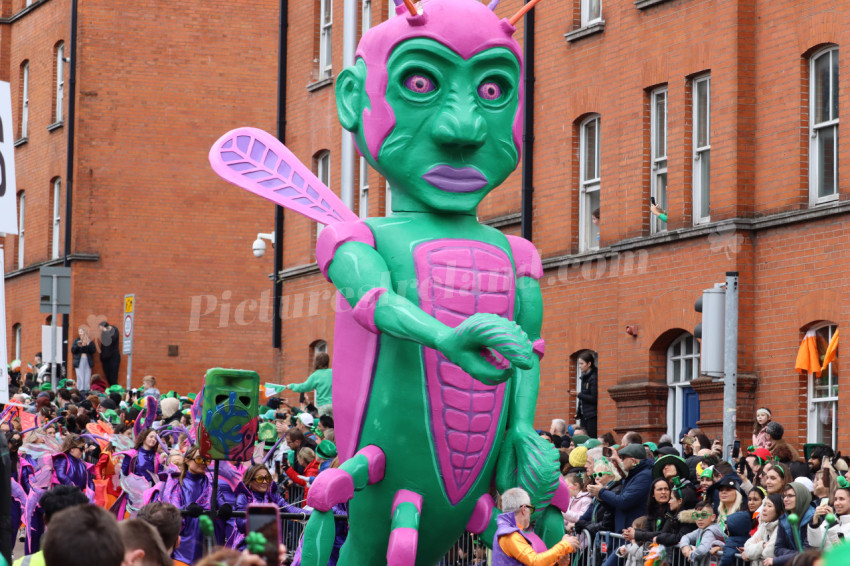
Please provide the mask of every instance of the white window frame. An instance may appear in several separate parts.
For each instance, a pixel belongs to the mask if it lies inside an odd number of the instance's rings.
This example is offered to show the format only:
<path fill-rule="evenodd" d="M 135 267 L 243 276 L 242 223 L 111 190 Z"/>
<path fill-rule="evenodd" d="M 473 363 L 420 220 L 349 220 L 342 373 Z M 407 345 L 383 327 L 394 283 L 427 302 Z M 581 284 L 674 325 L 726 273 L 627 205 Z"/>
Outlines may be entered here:
<path fill-rule="evenodd" d="M 21 124 L 21 139 L 24 139 L 28 137 L 28 125 L 29 95 L 29 61 L 26 61 L 23 66 L 22 81 L 22 101 Z"/>
<path fill-rule="evenodd" d="M 838 57 L 838 46 L 831 46 L 817 52 L 811 56 L 809 64 L 810 83 L 809 88 L 809 98 L 810 102 L 809 113 L 809 138 L 810 142 L 809 155 L 809 181 L 810 205 L 816 205 L 837 200 L 839 198 L 838 187 L 839 161 L 838 132 L 839 116 L 832 116 L 823 122 L 815 123 L 816 115 L 815 106 L 817 102 L 815 94 L 815 84 L 816 76 L 815 69 L 816 63 L 822 56 Z M 834 184 L 833 193 L 819 197 L 821 180 L 819 176 L 819 168 L 818 163 L 821 157 L 818 148 L 818 140 L 821 130 L 834 129 L 833 140 L 835 161 Z M 830 97 L 828 106 L 831 114 L 833 109 L 833 81 L 839 79 L 830 71 L 830 82 L 829 89 Z M 830 64 L 830 69 L 835 68 Z"/>
<path fill-rule="evenodd" d="M 580 140 L 579 161 L 579 168 L 580 172 L 579 179 L 580 200 L 579 205 L 579 247 L 581 252 L 599 248 L 599 241 L 592 241 L 592 222 L 591 215 L 593 210 L 589 210 L 590 193 L 601 191 L 601 166 L 600 162 L 601 152 L 601 116 L 595 113 L 581 122 L 579 133 Z M 586 171 L 587 136 L 588 126 L 595 122 L 596 132 L 596 147 L 591 149 L 595 152 L 595 171 L 590 172 Z"/>
<path fill-rule="evenodd" d="M 807 442 L 812 443 L 823 442 L 821 434 L 818 405 L 831 405 L 831 430 L 832 438 L 831 447 L 836 450 L 836 437 L 838 433 L 837 420 L 838 414 L 839 393 L 838 386 L 840 376 L 833 376 L 833 365 L 831 362 L 827 367 L 822 369 L 821 380 L 823 375 L 827 376 L 828 389 L 833 388 L 827 396 L 816 398 L 814 396 L 815 385 L 814 384 L 815 378 L 813 373 L 809 372 L 808 376 L 807 405 L 808 410 L 807 427 Z M 834 333 L 839 327 L 835 324 L 826 324 L 810 329 L 816 332 L 827 328 L 828 339 L 831 339 Z"/>
<path fill-rule="evenodd" d="M 667 210 L 667 188 L 668 152 L 667 148 L 668 128 L 668 88 L 664 86 L 653 90 L 650 95 L 651 121 L 651 168 L 651 197 L 655 199 L 658 206 Z M 650 234 L 667 231 L 667 223 L 662 221 L 658 216 L 650 214 Z M 663 116 L 658 116 L 658 103 L 663 97 Z M 662 187 L 661 178 L 665 179 Z M 662 126 L 659 129 L 659 120 Z"/>
<path fill-rule="evenodd" d="M 60 257 L 60 239 L 61 217 L 61 178 L 56 177 L 53 182 L 53 209 L 51 253 L 52 260 Z"/>
<path fill-rule="evenodd" d="M 711 78 L 709 74 L 692 79 L 692 94 L 693 154 L 692 186 L 693 190 L 693 221 L 694 225 L 710 222 L 710 188 L 711 112 Z M 701 104 L 705 104 L 706 119 L 705 144 L 700 144 L 701 135 L 699 116 Z M 703 190 L 702 183 L 703 173 L 707 173 L 709 180 L 708 185 L 708 202 L 703 202 Z M 705 101 L 700 98 L 699 88 L 702 84 L 706 85 Z"/>
<path fill-rule="evenodd" d="M 668 392 L 667 413 L 667 434 L 672 437 L 677 447 L 681 452 L 681 447 L 678 436 L 676 431 L 681 431 L 683 423 L 683 412 L 684 389 L 691 387 L 691 381 L 699 376 L 700 366 L 700 343 L 692 334 L 686 332 L 674 340 L 667 349 L 666 358 Z M 675 361 L 679 362 L 680 373 L 687 363 L 691 365 L 691 380 L 687 382 L 675 375 Z M 690 355 L 685 353 L 684 343 L 692 340 L 692 347 Z M 674 350 L 677 345 L 681 345 L 678 354 L 674 354 Z"/>
<path fill-rule="evenodd" d="M 585 27 L 592 24 L 597 23 L 602 21 L 602 0 L 581 0 L 581 26 Z"/>
<path fill-rule="evenodd" d="M 319 80 L 328 78 L 332 76 L 332 38 L 333 16 L 333 0 L 320 0 L 319 24 L 320 28 L 319 53 Z"/>
<path fill-rule="evenodd" d="M 57 79 L 56 88 L 56 108 L 55 110 L 56 118 L 54 123 L 59 123 L 63 121 L 64 117 L 64 49 L 65 45 L 63 41 L 62 43 L 58 44 L 56 50 L 56 59 Z"/>
<path fill-rule="evenodd" d="M 25 193 L 21 192 L 18 197 L 18 226 L 19 230 L 18 237 L 17 260 L 17 266 L 19 270 L 25 267 L 25 256 L 24 252 L 25 234 Z"/>
<path fill-rule="evenodd" d="M 371 0 L 361 0 L 361 36 L 367 32 L 371 26 Z"/>
<path fill-rule="evenodd" d="M 368 218 L 369 214 L 369 165 L 365 157 L 361 156 L 359 159 L 359 199 L 358 210 L 360 218 Z"/>
<path fill-rule="evenodd" d="M 15 356 L 13 359 L 21 360 L 22 344 L 22 325 L 19 323 L 13 326 L 14 340 L 14 348 Z"/>
<path fill-rule="evenodd" d="M 391 19 L 397 15 L 396 9 L 396 5 L 394 1 L 395 0 L 388 0 L 388 14 L 387 19 Z"/>
<path fill-rule="evenodd" d="M 317 154 L 316 159 L 316 176 L 325 186 L 330 187 L 331 168 L 330 159 L 330 152 L 328 149 Z M 322 230 L 324 225 L 320 223 L 316 223 L 316 235 L 317 239 Z"/>

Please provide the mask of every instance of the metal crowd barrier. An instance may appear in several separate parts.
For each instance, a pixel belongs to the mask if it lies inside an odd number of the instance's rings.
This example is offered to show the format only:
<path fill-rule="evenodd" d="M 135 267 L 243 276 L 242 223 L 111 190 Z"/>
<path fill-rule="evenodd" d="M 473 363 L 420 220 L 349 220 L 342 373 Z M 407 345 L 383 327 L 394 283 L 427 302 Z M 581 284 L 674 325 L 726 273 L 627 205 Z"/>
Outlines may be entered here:
<path fill-rule="evenodd" d="M 571 566 L 613 566 L 644 566 L 643 552 L 639 553 L 640 558 L 636 558 L 629 562 L 628 556 L 619 558 L 615 561 L 606 564 L 606 560 L 622 546 L 629 544 L 621 534 L 604 531 L 596 534 L 592 544 L 588 545 L 586 555 L 576 563 L 571 562 Z M 669 566 L 719 566 L 722 554 L 705 556 L 698 562 L 690 562 L 683 554 L 678 546 L 666 548 L 666 556 L 663 563 Z M 744 560 L 740 554 L 736 554 L 734 566 L 748 566 L 749 562 Z"/>

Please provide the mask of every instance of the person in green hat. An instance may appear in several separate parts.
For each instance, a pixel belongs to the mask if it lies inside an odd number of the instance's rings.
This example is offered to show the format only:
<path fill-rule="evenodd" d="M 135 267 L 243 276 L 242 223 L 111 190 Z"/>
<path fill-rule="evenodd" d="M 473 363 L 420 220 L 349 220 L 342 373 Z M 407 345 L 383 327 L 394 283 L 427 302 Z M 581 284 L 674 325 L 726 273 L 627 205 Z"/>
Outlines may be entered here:
<path fill-rule="evenodd" d="M 319 461 L 320 461 L 318 474 L 331 467 L 333 461 L 338 455 L 336 446 L 331 440 L 322 440 L 318 445 L 316 449 L 316 455 Z"/>

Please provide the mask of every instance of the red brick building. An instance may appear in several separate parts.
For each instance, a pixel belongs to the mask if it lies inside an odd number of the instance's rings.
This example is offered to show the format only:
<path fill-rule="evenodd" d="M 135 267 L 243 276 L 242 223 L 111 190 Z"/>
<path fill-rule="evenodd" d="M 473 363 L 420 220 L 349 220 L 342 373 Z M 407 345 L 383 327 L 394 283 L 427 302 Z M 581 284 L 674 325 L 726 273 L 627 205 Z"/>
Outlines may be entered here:
<path fill-rule="evenodd" d="M 577 354 L 588 348 L 597 354 L 600 377 L 600 431 L 636 429 L 651 438 L 678 431 L 692 419 L 718 436 L 722 417 L 722 384 L 700 376 L 694 300 L 731 270 L 740 272 L 738 435 L 747 438 L 755 406 L 768 405 L 794 444 L 818 440 L 848 445 L 850 433 L 839 425 L 840 357 L 818 378 L 794 371 L 795 357 L 806 331 L 817 330 L 824 341 L 850 317 L 850 291 L 841 274 L 850 266 L 847 185 L 838 174 L 848 152 L 838 144 L 839 109 L 848 103 L 848 89 L 840 88 L 850 9 L 844 3 L 749 0 L 545 0 L 536 7 L 533 200 L 529 213 L 534 241 L 544 261 L 545 354 L 537 424 L 573 415 Z M 281 352 L 271 349 L 268 316 L 245 323 L 268 286 L 271 260 L 247 257 L 247 243 L 273 226 L 269 205 L 211 178 L 205 155 L 214 138 L 235 125 L 252 124 L 274 132 L 277 7 L 271 3 L 215 2 L 193 7 L 153 2 L 115 10 L 114 4 L 80 1 L 77 151 L 73 203 L 74 328 L 93 313 L 117 318 L 124 293 L 138 294 L 136 376 L 155 371 L 180 388 L 210 365 L 238 365 L 249 354 L 257 369 L 286 382 L 303 379 L 318 348 L 333 351 L 332 290 L 315 265 L 315 224 L 288 211 L 285 216 Z M 336 118 L 333 85 L 343 58 L 343 2 L 290 2 L 286 144 L 334 188 L 343 185 L 340 158 L 343 135 Z M 27 210 L 48 209 L 50 179 L 65 173 L 63 130 L 49 132 L 52 48 L 67 36 L 68 0 L 44 0 L 21 18 L 22 0 L 3 4 L 2 60 L 20 100 L 20 63 L 39 57 L 42 117 L 36 119 L 33 89 L 30 139 L 18 149 L 19 190 L 27 190 Z M 27 353 L 38 346 L 29 330 L 45 320 L 32 303 L 37 275 L 14 271 L 16 237 L 6 243 L 9 342 L 14 353 L 14 324 L 21 324 Z M 520 169 L 479 208 L 480 219 L 511 234 L 521 233 Z M 353 208 L 363 215 L 385 215 L 390 205 L 384 181 L 355 162 Z M 26 219 L 26 266 L 48 260 L 50 214 Z M 391 1 L 359 1 L 358 30 L 389 18 Z M 667 222 L 658 221 L 648 210 L 651 196 L 667 211 Z M 503 0 L 497 13 L 508 17 L 520 7 L 520 0 Z M 194 303 L 200 316 L 198 331 L 189 326 Z M 180 356 L 167 358 L 166 346 L 179 344 Z"/>
<path fill-rule="evenodd" d="M 845 39 L 850 9 L 840 2 L 656 0 L 541 2 L 536 9 L 533 240 L 544 260 L 545 354 L 537 424 L 545 428 L 552 417 L 570 418 L 575 407 L 576 357 L 585 348 L 597 352 L 600 376 L 600 431 L 636 429 L 652 439 L 665 432 L 676 434 L 692 419 L 719 437 L 722 423 L 723 384 L 699 375 L 699 345 L 691 333 L 700 319 L 693 306 L 701 291 L 725 280 L 726 271 L 740 272 L 738 433 L 747 442 L 756 406 L 768 405 L 795 444 L 818 440 L 847 445 L 850 435 L 838 422 L 839 361 L 817 378 L 794 371 L 796 352 L 807 330 L 818 330 L 822 345 L 850 314 L 850 295 L 841 274 L 850 265 L 847 184 L 837 174 L 848 152 L 837 145 L 838 109 L 847 102 L 847 89 L 838 88 L 843 66 L 838 54 Z M 314 265 L 314 229 L 309 221 L 287 213 L 287 235 L 293 230 L 301 237 L 286 239 L 284 272 L 284 376 L 303 374 L 318 340 L 332 345 L 331 290 Z M 301 89 L 295 77 L 290 103 L 295 110 L 288 145 L 305 160 L 330 154 L 330 186 L 339 186 L 340 129 L 336 122 L 331 88 Z M 482 221 L 519 235 L 522 212 L 519 169 L 478 211 Z M 387 213 L 385 186 L 368 176 L 368 213 L 373 216 Z M 386 2 L 361 2 L 373 26 L 390 15 Z M 309 56 L 291 61 L 290 69 L 303 83 L 316 68 Z M 667 211 L 667 223 L 656 221 L 648 209 L 651 196 Z M 342 48 L 335 28 L 332 71 L 341 65 Z M 497 11 L 509 17 L 522 3 L 505 0 Z M 295 7 L 299 21 L 311 21 L 310 5 Z M 597 229 L 590 216 L 596 207 L 603 213 Z M 313 30 L 322 37 L 318 18 L 313 14 Z M 342 19 L 341 6 L 335 5 L 334 22 Z M 626 326 L 637 326 L 637 337 L 625 333 Z"/>
<path fill-rule="evenodd" d="M 196 390 L 206 368 L 219 366 L 255 368 L 266 379 L 274 379 L 271 314 L 272 253 L 258 260 L 250 252 L 257 233 L 274 229 L 274 207 L 219 181 L 207 162 L 208 149 L 221 134 L 238 125 L 249 124 L 273 131 L 276 123 L 278 2 L 217 1 L 188 3 L 79 1 L 78 16 L 75 131 L 71 227 L 72 311 L 69 318 L 71 340 L 81 324 L 93 327 L 104 317 L 121 329 L 124 294 L 136 295 L 134 347 L 132 374 L 135 387 L 146 374 L 157 375 L 162 389 Z M 41 327 L 49 316 L 39 312 L 38 267 L 62 264 L 65 253 L 68 121 L 71 0 L 4 0 L 0 2 L 2 79 L 10 81 L 16 116 L 17 197 L 25 235 L 5 238 L 8 356 L 29 362 L 41 347 Z M 127 356 L 120 367 L 120 383 L 125 384 Z"/>

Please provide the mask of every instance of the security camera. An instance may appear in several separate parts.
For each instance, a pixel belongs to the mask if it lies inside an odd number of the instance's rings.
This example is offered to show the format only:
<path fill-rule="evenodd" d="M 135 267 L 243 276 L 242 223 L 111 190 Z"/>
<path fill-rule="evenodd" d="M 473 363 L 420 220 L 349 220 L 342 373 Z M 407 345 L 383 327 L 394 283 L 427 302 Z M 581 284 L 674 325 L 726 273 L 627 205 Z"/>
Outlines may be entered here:
<path fill-rule="evenodd" d="M 253 243 L 253 253 L 255 257 L 260 258 L 264 256 L 266 249 L 266 244 L 264 240 L 258 237 Z"/>

